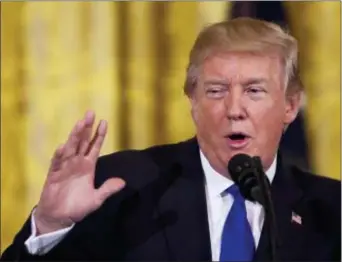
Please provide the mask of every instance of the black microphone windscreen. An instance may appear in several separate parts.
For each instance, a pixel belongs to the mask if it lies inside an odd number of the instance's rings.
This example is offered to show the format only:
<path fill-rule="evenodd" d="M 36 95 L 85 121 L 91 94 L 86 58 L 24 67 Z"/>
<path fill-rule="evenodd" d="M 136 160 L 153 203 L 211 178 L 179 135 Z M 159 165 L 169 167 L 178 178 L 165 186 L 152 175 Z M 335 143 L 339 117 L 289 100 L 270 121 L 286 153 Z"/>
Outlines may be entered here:
<path fill-rule="evenodd" d="M 248 155 L 246 154 L 237 154 L 231 158 L 228 164 L 228 170 L 231 177 L 235 183 L 239 184 L 241 173 L 248 169 L 252 168 L 253 159 Z"/>
<path fill-rule="evenodd" d="M 251 201 L 260 201 L 260 188 L 258 184 L 258 180 L 255 174 L 253 158 L 246 154 L 237 154 L 231 158 L 228 164 L 228 171 L 232 179 L 239 188 L 242 195 L 247 199 Z"/>

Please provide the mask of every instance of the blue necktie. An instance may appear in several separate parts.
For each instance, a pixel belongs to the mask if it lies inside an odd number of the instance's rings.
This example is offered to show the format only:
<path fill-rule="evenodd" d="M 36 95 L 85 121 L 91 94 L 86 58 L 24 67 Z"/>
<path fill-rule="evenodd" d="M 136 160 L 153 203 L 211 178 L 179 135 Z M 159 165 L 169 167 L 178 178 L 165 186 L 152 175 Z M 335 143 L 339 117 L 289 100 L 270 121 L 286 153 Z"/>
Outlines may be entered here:
<path fill-rule="evenodd" d="M 245 205 L 245 201 L 238 188 L 235 184 L 226 190 L 226 192 L 232 195 L 234 199 L 234 201 L 223 228 L 221 246 L 220 261 L 251 261 L 254 255 L 255 249 L 254 241 L 251 229 L 247 219 L 247 214 Z"/>

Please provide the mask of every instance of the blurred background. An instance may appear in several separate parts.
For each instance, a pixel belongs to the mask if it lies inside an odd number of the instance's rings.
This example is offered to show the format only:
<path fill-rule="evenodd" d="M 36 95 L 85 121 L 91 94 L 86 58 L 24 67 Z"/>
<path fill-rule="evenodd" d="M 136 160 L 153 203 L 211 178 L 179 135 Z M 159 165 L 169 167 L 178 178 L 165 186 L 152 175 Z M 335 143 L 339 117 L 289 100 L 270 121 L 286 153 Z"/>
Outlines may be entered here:
<path fill-rule="evenodd" d="M 301 114 L 287 131 L 281 145 L 287 156 L 304 168 L 309 169 L 321 175 L 340 179 L 340 71 L 340 43 L 341 33 L 340 2 L 260 2 L 256 1 L 230 2 L 221 1 L 199 2 L 56 2 L 11 2 L 1 3 L 1 250 L 8 246 L 38 200 L 54 149 L 65 140 L 74 123 L 90 108 L 97 113 L 97 119 L 106 119 L 109 123 L 109 130 L 102 154 L 129 148 L 142 148 L 157 144 L 175 142 L 194 136 L 194 129 L 190 116 L 188 102 L 182 91 L 189 51 L 199 30 L 207 24 L 240 16 L 249 16 L 275 22 L 289 29 L 299 39 L 300 53 L 300 70 L 306 93 L 306 97 Z"/>

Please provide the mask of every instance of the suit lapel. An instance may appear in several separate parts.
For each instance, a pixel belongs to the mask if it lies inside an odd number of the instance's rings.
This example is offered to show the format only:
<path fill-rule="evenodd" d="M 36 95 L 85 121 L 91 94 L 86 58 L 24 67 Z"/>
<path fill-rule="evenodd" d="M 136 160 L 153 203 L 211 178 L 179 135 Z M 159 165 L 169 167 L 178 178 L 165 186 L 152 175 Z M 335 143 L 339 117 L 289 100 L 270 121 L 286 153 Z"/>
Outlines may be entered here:
<path fill-rule="evenodd" d="M 192 139 L 190 142 L 186 142 L 180 145 L 177 160 L 181 167 L 180 174 L 173 184 L 165 193 L 160 200 L 159 205 L 160 212 L 176 211 L 176 223 L 165 228 L 165 235 L 169 246 L 170 260 L 211 260 L 210 238 L 207 214 L 206 198 L 204 184 L 204 174 L 201 166 L 198 146 L 196 140 Z"/>
<path fill-rule="evenodd" d="M 271 192 L 278 230 L 281 242 L 276 251 L 277 255 L 280 260 L 289 259 L 297 257 L 296 253 L 299 252 L 301 239 L 301 234 L 300 233 L 301 227 L 300 223 L 292 221 L 292 216 L 300 202 L 302 195 L 302 191 L 295 182 L 292 172 L 284 162 L 280 153 L 279 152 L 277 161 L 278 165 L 277 166 L 276 174 L 271 186 Z M 267 226 L 269 222 L 266 217 L 263 227 L 260 239 L 255 258 L 255 260 L 271 260 L 270 254 L 271 252 L 269 241 L 269 234 Z"/>

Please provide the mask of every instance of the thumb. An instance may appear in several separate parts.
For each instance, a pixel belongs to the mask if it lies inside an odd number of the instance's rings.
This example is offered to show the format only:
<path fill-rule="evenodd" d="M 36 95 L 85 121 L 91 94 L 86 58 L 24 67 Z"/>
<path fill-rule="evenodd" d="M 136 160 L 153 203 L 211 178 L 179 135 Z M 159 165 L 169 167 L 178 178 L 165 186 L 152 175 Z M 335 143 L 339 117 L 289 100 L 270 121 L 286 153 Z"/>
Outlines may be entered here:
<path fill-rule="evenodd" d="M 96 201 L 99 207 L 109 196 L 110 196 L 115 193 L 119 192 L 125 185 L 125 181 L 123 179 L 119 178 L 111 178 L 106 181 L 105 182 L 100 188 L 96 190 Z"/>

